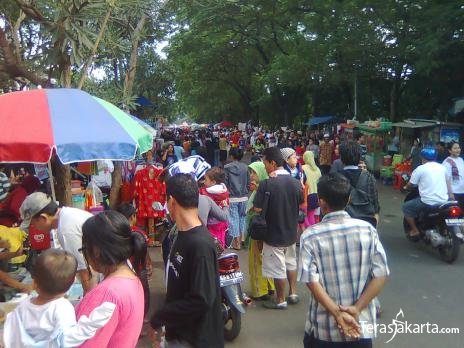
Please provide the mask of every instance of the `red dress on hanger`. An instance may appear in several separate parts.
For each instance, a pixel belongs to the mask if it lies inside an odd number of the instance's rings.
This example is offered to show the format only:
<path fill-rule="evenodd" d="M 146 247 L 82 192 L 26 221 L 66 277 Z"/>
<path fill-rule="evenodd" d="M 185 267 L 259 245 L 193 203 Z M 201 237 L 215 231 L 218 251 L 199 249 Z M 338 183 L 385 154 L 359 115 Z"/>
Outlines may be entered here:
<path fill-rule="evenodd" d="M 137 218 L 161 218 L 165 217 L 165 211 L 157 211 L 152 208 L 152 204 L 155 202 L 160 202 L 163 206 L 166 201 L 166 187 L 164 182 L 159 179 L 160 175 L 163 171 L 163 168 L 158 168 L 152 165 L 148 165 L 147 167 L 138 171 L 135 175 L 134 181 L 135 189 L 135 195 L 137 207 Z"/>

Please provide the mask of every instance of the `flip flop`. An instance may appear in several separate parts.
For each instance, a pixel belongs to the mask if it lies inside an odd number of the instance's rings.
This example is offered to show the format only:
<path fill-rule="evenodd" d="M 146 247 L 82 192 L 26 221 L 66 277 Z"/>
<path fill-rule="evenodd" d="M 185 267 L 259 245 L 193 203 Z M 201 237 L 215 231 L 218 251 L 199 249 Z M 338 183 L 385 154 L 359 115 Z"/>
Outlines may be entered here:
<path fill-rule="evenodd" d="M 421 235 L 420 234 L 410 235 L 408 233 L 408 237 L 407 238 L 412 242 L 419 242 L 421 238 Z"/>

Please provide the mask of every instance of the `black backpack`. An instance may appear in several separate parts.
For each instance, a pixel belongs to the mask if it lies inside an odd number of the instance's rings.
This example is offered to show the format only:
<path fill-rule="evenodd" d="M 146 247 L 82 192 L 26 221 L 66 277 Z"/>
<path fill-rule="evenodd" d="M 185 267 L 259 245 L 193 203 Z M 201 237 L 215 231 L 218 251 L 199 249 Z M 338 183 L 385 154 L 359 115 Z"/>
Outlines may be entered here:
<path fill-rule="evenodd" d="M 371 174 L 367 171 L 362 170 L 360 174 L 356 184 L 356 186 L 351 185 L 350 200 L 346 208 L 346 210 L 351 217 L 356 218 L 371 217 L 375 215 L 374 202 L 369 201 L 368 189 L 370 177 Z"/>

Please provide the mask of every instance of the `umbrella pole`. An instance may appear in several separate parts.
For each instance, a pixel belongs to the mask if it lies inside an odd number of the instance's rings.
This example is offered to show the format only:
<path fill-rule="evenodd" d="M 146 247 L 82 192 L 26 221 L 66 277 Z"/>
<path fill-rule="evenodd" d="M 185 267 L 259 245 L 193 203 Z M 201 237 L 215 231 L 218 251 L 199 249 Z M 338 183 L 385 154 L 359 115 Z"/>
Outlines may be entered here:
<path fill-rule="evenodd" d="M 55 191 L 54 182 L 53 174 L 51 164 L 51 160 L 47 162 L 48 170 L 48 171 L 50 183 L 52 197 L 53 201 L 57 202 L 56 201 L 56 195 Z"/>

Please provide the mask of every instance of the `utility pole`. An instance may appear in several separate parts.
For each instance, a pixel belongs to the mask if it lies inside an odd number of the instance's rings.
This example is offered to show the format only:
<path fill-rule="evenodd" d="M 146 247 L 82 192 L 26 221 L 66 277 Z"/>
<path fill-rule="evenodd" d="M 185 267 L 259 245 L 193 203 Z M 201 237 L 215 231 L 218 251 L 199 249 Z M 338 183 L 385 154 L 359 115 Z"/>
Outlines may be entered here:
<path fill-rule="evenodd" d="M 357 75 L 357 71 L 355 71 L 354 86 L 354 118 L 357 119 L 358 107 L 358 86 Z"/>

